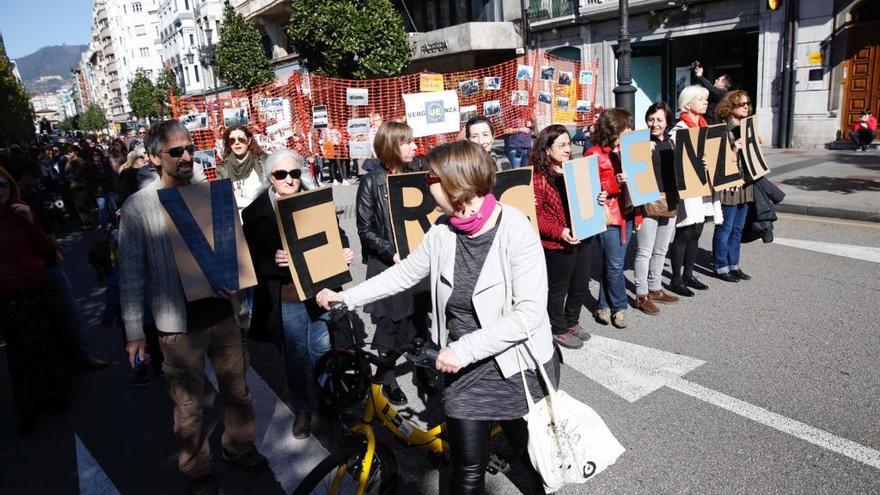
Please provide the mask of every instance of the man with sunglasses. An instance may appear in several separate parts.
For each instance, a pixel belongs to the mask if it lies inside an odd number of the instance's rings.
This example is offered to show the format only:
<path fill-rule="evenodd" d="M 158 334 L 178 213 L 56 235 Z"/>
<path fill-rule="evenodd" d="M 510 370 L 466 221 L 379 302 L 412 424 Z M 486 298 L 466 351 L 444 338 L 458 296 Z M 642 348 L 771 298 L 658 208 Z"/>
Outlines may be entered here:
<path fill-rule="evenodd" d="M 179 469 L 189 478 L 191 493 L 217 493 L 218 488 L 211 472 L 211 456 L 207 432 L 203 429 L 204 381 L 204 364 L 206 355 L 210 356 L 218 381 L 223 406 L 224 432 L 221 439 L 223 460 L 251 472 L 263 471 L 269 463 L 255 448 L 254 416 L 245 376 L 248 365 L 248 355 L 241 331 L 233 315 L 231 300 L 238 294 L 224 287 L 217 290 L 216 296 L 190 302 L 186 301 L 158 193 L 159 189 L 182 187 L 190 184 L 194 173 L 193 155 L 194 147 L 188 131 L 178 120 L 166 120 L 153 126 L 147 135 L 146 148 L 150 160 L 156 167 L 159 178 L 131 196 L 123 206 L 119 240 L 121 301 L 130 365 L 143 360 L 147 349 L 143 327 L 143 303 L 148 300 L 159 334 L 159 345 L 165 358 L 164 369 L 174 406 L 174 429 L 181 443 L 178 461 Z"/>

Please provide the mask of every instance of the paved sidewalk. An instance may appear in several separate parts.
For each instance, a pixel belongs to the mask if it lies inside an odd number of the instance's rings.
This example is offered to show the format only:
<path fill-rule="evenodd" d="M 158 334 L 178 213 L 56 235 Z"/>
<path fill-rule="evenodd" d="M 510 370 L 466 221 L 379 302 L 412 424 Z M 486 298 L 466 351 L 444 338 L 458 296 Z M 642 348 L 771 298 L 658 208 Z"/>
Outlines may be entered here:
<path fill-rule="evenodd" d="M 801 149 L 784 150 L 765 148 L 764 153 L 771 171 L 769 178 L 786 193 L 786 198 L 776 209 L 781 212 L 875 222 L 880 222 L 880 152 L 875 150 L 866 152 Z"/>

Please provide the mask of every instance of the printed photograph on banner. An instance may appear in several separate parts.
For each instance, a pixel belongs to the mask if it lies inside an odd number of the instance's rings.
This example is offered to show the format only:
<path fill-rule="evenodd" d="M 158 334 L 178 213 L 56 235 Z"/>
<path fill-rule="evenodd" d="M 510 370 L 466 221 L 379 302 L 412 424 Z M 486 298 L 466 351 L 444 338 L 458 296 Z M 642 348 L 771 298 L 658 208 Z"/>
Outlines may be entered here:
<path fill-rule="evenodd" d="M 501 105 L 499 100 L 491 100 L 483 103 L 483 115 L 487 117 L 499 115 L 501 114 Z"/>
<path fill-rule="evenodd" d="M 593 84 L 593 72 L 589 70 L 581 70 L 579 73 L 579 83 L 583 85 L 588 85 Z"/>
<path fill-rule="evenodd" d="M 216 157 L 221 157 L 225 156 L 226 150 L 225 152 L 225 147 L 224 142 L 222 138 L 217 138 L 214 143 L 214 151 Z"/>
<path fill-rule="evenodd" d="M 548 80 L 553 81 L 555 74 L 555 68 L 546 66 L 541 68 L 540 75 L 541 80 Z"/>
<path fill-rule="evenodd" d="M 364 140 L 360 141 L 351 140 L 348 144 L 349 148 L 349 154 L 351 158 L 358 159 L 362 159 L 371 158 L 372 153 L 371 144 L 368 140 Z"/>
<path fill-rule="evenodd" d="M 501 90 L 501 77 L 484 77 L 484 85 L 486 90 Z"/>
<path fill-rule="evenodd" d="M 476 94 L 480 91 L 479 84 L 477 79 L 470 79 L 459 83 L 459 89 L 462 97 Z"/>
<path fill-rule="evenodd" d="M 288 122 L 279 122 L 277 123 L 266 127 L 265 132 L 268 140 L 276 144 L 276 149 L 286 147 L 287 142 L 293 135 L 293 131 Z"/>
<path fill-rule="evenodd" d="M 556 109 L 562 111 L 567 111 L 569 108 L 569 99 L 568 97 L 564 97 L 558 96 L 556 99 Z"/>
<path fill-rule="evenodd" d="M 327 111 L 327 107 L 324 105 L 320 105 L 312 107 L 312 126 L 317 129 L 326 128 L 329 124 L 329 120 Z"/>
<path fill-rule="evenodd" d="M 193 157 L 194 166 L 199 166 L 203 170 L 207 170 L 216 168 L 215 154 L 214 150 L 196 150 Z"/>
<path fill-rule="evenodd" d="M 247 125 L 248 121 L 248 108 L 228 108 L 223 110 L 224 126 L 229 127 L 240 125 Z"/>
<path fill-rule="evenodd" d="M 282 142 L 282 143 L 275 142 L 266 135 L 262 134 L 254 134 L 253 138 L 257 143 L 261 150 L 262 150 L 266 153 L 271 153 L 275 151 L 280 148 L 286 147 L 286 143 Z"/>
<path fill-rule="evenodd" d="M 516 79 L 524 81 L 531 81 L 533 78 L 533 67 L 526 65 L 521 65 L 521 64 L 517 66 Z"/>
<path fill-rule="evenodd" d="M 368 135 L 370 130 L 370 117 L 365 117 L 363 118 L 356 118 L 348 120 L 346 129 L 348 134 L 352 136 Z"/>
<path fill-rule="evenodd" d="M 592 103 L 588 100 L 577 100 L 576 103 L 576 111 L 581 112 L 586 112 L 590 111 L 590 103 Z"/>
<path fill-rule="evenodd" d="M 195 112 L 184 115 L 180 118 L 180 122 L 182 122 L 189 132 L 208 128 L 208 117 L 206 113 L 202 112 Z"/>
<path fill-rule="evenodd" d="M 444 82 L 442 74 L 420 74 L 420 91 L 425 92 L 436 92 L 444 90 Z"/>
<path fill-rule="evenodd" d="M 685 67 L 677 67 L 675 70 L 675 82 L 676 94 L 678 94 L 686 87 L 691 84 L 691 69 L 689 65 Z"/>
<path fill-rule="evenodd" d="M 539 91 L 538 96 L 538 103 L 552 104 L 552 96 L 550 92 L 544 91 Z"/>
<path fill-rule="evenodd" d="M 572 72 L 563 71 L 559 71 L 558 77 L 557 81 L 559 85 L 568 86 L 572 84 L 573 80 L 573 76 Z"/>
<path fill-rule="evenodd" d="M 458 95 L 453 89 L 440 92 L 403 94 L 406 117 L 406 122 L 413 130 L 413 137 L 421 137 L 447 133 L 460 132 L 460 113 Z"/>
<path fill-rule="evenodd" d="M 277 97 L 275 98 L 263 98 L 258 100 L 258 112 L 267 126 L 272 126 L 281 123 L 289 125 L 291 118 L 290 104 L 289 99 Z"/>
<path fill-rule="evenodd" d="M 369 102 L 368 89 L 366 88 L 346 88 L 346 104 L 349 106 L 367 106 Z"/>
<path fill-rule="evenodd" d="M 511 104 L 514 106 L 527 106 L 529 103 L 529 92 L 522 90 L 516 90 L 511 93 Z"/>
<path fill-rule="evenodd" d="M 477 105 L 470 105 L 468 106 L 462 106 L 460 109 L 460 122 L 463 123 L 467 122 L 470 118 L 477 117 Z"/>

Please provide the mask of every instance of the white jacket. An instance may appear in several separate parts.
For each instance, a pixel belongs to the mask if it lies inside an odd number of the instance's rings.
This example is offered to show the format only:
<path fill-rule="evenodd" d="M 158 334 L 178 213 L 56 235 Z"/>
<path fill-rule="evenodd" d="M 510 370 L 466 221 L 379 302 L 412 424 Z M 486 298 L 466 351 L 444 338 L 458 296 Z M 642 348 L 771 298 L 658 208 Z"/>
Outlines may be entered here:
<path fill-rule="evenodd" d="M 707 217 L 713 217 L 713 221 L 715 225 L 721 225 L 723 222 L 723 217 L 719 195 L 713 192 L 710 196 L 687 198 L 679 201 L 676 225 L 677 228 L 703 223 Z M 688 129 L 687 124 L 680 120 L 674 127 L 674 129 Z M 670 139 L 675 140 L 675 132 L 672 131 Z"/>

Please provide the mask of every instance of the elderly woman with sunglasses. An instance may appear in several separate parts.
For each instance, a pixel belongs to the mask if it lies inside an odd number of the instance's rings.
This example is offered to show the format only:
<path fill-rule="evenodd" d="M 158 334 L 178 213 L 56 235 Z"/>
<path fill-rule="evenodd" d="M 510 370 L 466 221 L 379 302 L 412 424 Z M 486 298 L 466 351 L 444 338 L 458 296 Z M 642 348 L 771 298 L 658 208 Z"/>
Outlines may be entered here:
<path fill-rule="evenodd" d="M 524 376 L 531 395 L 537 400 L 545 395 L 536 371 L 538 365 L 544 366 L 551 381 L 558 382 L 559 362 L 555 354 L 547 310 L 547 273 L 540 239 L 525 215 L 518 210 L 497 202 L 491 191 L 495 181 L 495 166 L 487 153 L 476 143 L 460 141 L 439 146 L 428 154 L 428 185 L 438 210 L 445 214 L 426 234 L 419 247 L 399 263 L 366 281 L 341 293 L 325 290 L 318 294 L 317 300 L 324 308 L 334 301 L 343 301 L 352 308 L 404 291 L 425 279 L 430 280 L 432 315 L 431 339 L 441 348 L 435 367 L 445 374 L 447 385 L 443 393 L 443 406 L 447 419 L 447 440 L 451 448 L 452 472 L 449 491 L 457 495 L 483 494 L 490 428 L 495 421 L 500 423 L 509 442 L 521 451 L 527 443 L 527 431 L 522 418 L 528 411 L 523 385 Z"/>
<path fill-rule="evenodd" d="M 308 372 L 330 348 L 331 343 L 324 313 L 315 303 L 314 299 L 299 303 L 291 278 L 288 253 L 282 249 L 281 233 L 278 228 L 273 202 L 278 198 L 314 188 L 315 184 L 302 157 L 294 151 L 281 149 L 268 156 L 264 163 L 265 181 L 270 185 L 242 211 L 244 233 L 250 250 L 258 280 L 254 298 L 250 337 L 275 343 L 283 353 L 288 387 L 290 391 L 295 415 L 292 433 L 296 439 L 308 438 L 311 433 L 311 414 L 313 407 L 310 388 L 312 380 L 308 379 Z M 344 248 L 340 255 L 350 264 L 354 256 L 344 232 L 339 230 Z"/>
<path fill-rule="evenodd" d="M 240 212 L 262 193 L 267 186 L 262 164 L 266 156 L 255 140 L 253 134 L 247 126 L 237 125 L 226 129 L 223 136 L 224 148 L 226 156 L 222 164 L 217 170 L 217 179 L 228 178 L 232 180 L 236 201 Z"/>

